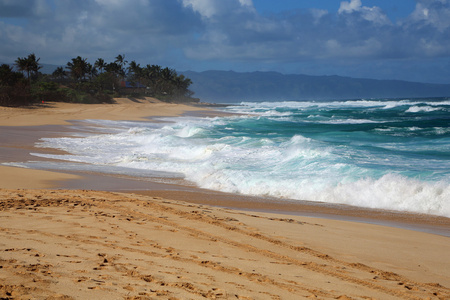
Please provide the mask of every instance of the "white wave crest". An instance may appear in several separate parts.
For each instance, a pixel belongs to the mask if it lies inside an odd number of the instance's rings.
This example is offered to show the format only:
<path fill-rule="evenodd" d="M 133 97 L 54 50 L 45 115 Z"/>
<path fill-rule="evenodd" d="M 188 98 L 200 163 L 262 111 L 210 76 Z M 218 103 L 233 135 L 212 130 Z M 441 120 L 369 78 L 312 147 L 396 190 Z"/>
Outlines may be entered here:
<path fill-rule="evenodd" d="M 240 172 L 227 170 L 219 172 L 211 170 L 204 170 L 189 178 L 202 187 L 227 192 L 259 196 L 269 196 L 283 198 L 341 204 L 346 204 L 361 207 L 423 213 L 450 217 L 450 182 L 444 182 L 428 183 L 392 174 L 385 175 L 379 179 L 362 179 L 352 182 L 343 182 L 332 183 L 339 178 L 330 178 L 300 179 L 286 177 L 281 180 L 274 180 L 262 174 L 256 174 L 246 170 Z M 336 177 L 340 174 L 336 173 Z"/>
<path fill-rule="evenodd" d="M 267 111 L 273 111 L 277 108 L 290 109 L 328 108 L 343 108 L 347 107 L 352 108 L 358 108 L 391 109 L 401 106 L 411 106 L 406 110 L 409 112 L 426 111 L 424 112 L 442 109 L 442 107 L 450 106 L 450 100 L 434 101 L 421 101 L 405 99 L 399 100 L 372 100 L 360 99 L 362 100 L 332 101 L 295 101 L 273 102 L 242 102 L 239 106 L 231 107 L 230 109 L 236 112 L 248 113 L 252 112 L 257 114 L 259 110 L 262 110 L 258 113 L 267 113 Z"/>
<path fill-rule="evenodd" d="M 136 123 L 106 123 L 117 128 L 123 127 L 120 132 L 82 137 L 42 139 L 42 146 L 68 151 L 70 155 L 43 154 L 39 156 L 95 165 L 120 167 L 163 172 L 182 173 L 186 179 L 203 188 L 243 194 L 346 204 L 365 207 L 434 214 L 450 217 L 450 183 L 446 178 L 448 162 L 443 159 L 420 163 L 419 157 L 414 161 L 391 154 L 398 150 L 410 151 L 411 145 L 394 142 L 378 143 L 375 153 L 371 147 L 354 148 L 364 144 L 355 137 L 350 144 L 340 144 L 335 138 L 331 143 L 324 139 L 317 138 L 316 132 L 308 134 L 306 126 L 290 127 L 283 123 L 279 130 L 275 122 L 267 123 L 268 115 L 288 116 L 292 111 L 284 111 L 279 107 L 295 107 L 297 114 L 299 108 L 310 106 L 332 107 L 340 105 L 373 107 L 384 109 L 390 106 L 411 104 L 408 100 L 394 101 L 382 101 L 360 100 L 317 103 L 311 102 L 255 103 L 237 110 L 263 113 L 269 111 L 266 116 L 242 116 L 226 118 L 207 119 L 183 117 L 166 120 L 171 122 L 148 125 Z M 365 116 L 357 119 L 336 117 L 335 123 L 374 123 Z M 429 141 L 415 146 L 415 150 L 435 150 Z M 403 137 L 405 129 L 409 134 L 420 133 L 421 127 L 401 127 Z M 433 127 L 438 134 L 448 133 L 450 129 L 443 127 Z M 379 132 L 396 132 L 396 127 L 374 129 Z M 308 124 L 319 116 L 306 113 L 304 119 L 309 118 Z M 314 123 L 330 121 L 331 113 Z M 410 165 L 416 166 L 420 171 L 411 170 Z M 431 175 L 421 171 L 426 166 Z M 431 109 L 440 108 L 430 105 Z M 260 124 L 264 130 L 259 130 Z M 404 112 L 403 106 L 399 111 Z"/>
<path fill-rule="evenodd" d="M 428 106 L 412 106 L 405 111 L 409 113 L 426 112 L 431 112 L 436 111 L 442 109 L 440 108 Z"/>

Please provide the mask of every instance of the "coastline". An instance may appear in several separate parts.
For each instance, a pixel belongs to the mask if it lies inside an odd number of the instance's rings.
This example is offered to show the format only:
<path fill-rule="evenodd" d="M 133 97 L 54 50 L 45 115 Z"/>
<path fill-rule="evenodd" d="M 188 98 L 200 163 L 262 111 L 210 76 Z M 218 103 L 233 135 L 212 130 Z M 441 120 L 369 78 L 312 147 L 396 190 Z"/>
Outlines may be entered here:
<path fill-rule="evenodd" d="M 177 116 L 187 112 L 205 112 L 212 111 L 211 109 L 182 104 L 165 103 L 153 98 L 148 97 L 141 100 L 132 100 L 125 98 L 115 98 L 116 104 L 79 104 L 56 102 L 51 102 L 30 108 L 18 108 L 0 107 L 0 129 L 2 133 L 0 137 L 0 163 L 36 160 L 29 152 L 42 153 L 63 153 L 59 150 L 44 148 L 36 148 L 35 144 L 40 138 L 62 136 L 70 132 L 82 130 L 82 126 L 75 127 L 75 120 L 97 119 L 108 120 L 150 121 L 152 117 Z M 69 178 L 75 179 L 79 177 L 75 175 L 67 176 L 60 176 L 61 172 L 46 171 L 41 174 L 41 170 L 35 170 L 20 168 L 15 168 L 13 173 L 9 173 L 14 169 L 0 165 L 1 183 L 0 188 L 54 188 L 61 187 L 61 182 Z M 28 180 L 20 180 L 22 172 Z M 15 182 L 12 186 L 9 182 Z"/>
<path fill-rule="evenodd" d="M 56 219 L 55 212 L 69 209 L 79 195 L 91 207 L 89 211 L 77 213 L 80 218 L 86 218 L 107 209 L 122 213 L 124 208 L 116 206 L 104 206 L 109 199 L 126 198 L 126 206 L 132 206 L 139 202 L 140 204 L 156 201 L 166 212 L 175 207 L 184 213 L 174 213 L 169 218 L 181 218 L 173 224 L 164 223 L 157 226 L 170 227 L 185 233 L 181 238 L 187 239 L 186 234 L 197 228 L 191 222 L 193 218 L 197 221 L 199 213 L 186 214 L 196 208 L 202 217 L 213 218 L 217 213 L 225 219 L 237 219 L 235 215 L 244 216 L 245 222 L 235 225 L 242 236 L 249 236 L 249 232 L 258 232 L 270 245 L 263 245 L 248 243 L 238 245 L 227 242 L 237 229 L 213 236 L 222 244 L 222 247 L 230 247 L 229 251 L 233 252 L 235 248 L 242 249 L 258 249 L 257 254 L 262 256 L 261 261 L 268 266 L 257 272 L 258 276 L 252 274 L 251 270 L 246 270 L 248 284 L 245 289 L 240 290 L 236 288 L 235 295 L 242 293 L 248 297 L 260 297 L 253 285 L 257 278 L 272 278 L 275 274 L 270 273 L 271 260 L 277 260 L 276 266 L 283 266 L 290 263 L 303 266 L 299 261 L 284 260 L 271 254 L 263 255 L 261 251 L 274 251 L 281 255 L 286 247 L 277 248 L 278 242 L 292 246 L 300 244 L 333 258 L 331 262 L 324 258 L 303 258 L 309 263 L 317 264 L 316 259 L 334 267 L 347 268 L 351 264 L 361 264 L 381 267 L 380 271 L 374 267 L 370 272 L 368 269 L 352 266 L 351 276 L 356 280 L 346 281 L 343 275 L 349 270 L 330 275 L 331 269 L 326 271 L 308 270 L 326 281 L 333 277 L 333 287 L 329 288 L 323 281 L 317 287 L 322 298 L 345 295 L 344 291 L 350 291 L 347 297 L 358 295 L 357 291 L 363 288 L 359 295 L 371 295 L 377 298 L 387 294 L 393 297 L 406 297 L 421 296 L 437 297 L 432 294 L 449 295 L 450 270 L 444 261 L 450 250 L 447 237 L 383 226 L 351 222 L 340 220 L 333 220 L 332 216 L 338 214 L 336 207 L 316 205 L 288 206 L 278 210 L 267 200 L 258 201 L 244 197 L 204 191 L 193 188 L 166 185 L 155 183 L 148 191 L 149 183 L 127 178 L 114 177 L 97 174 L 72 174 L 0 166 L 0 173 L 3 179 L 1 189 L 3 206 L 12 205 L 4 210 L 7 216 L 3 218 L 1 227 L 3 231 L 2 237 L 9 242 L 3 244 L 3 249 L 8 244 L 33 244 L 36 249 L 40 247 L 26 237 L 13 241 L 7 232 L 23 232 L 23 216 L 11 209 L 15 208 L 21 214 L 23 207 L 33 207 L 41 199 L 48 202 L 35 212 L 43 218 L 39 222 L 30 211 L 24 214 L 37 222 L 38 226 L 43 226 L 44 216 Z M 194 106 L 168 104 L 149 99 L 138 103 L 125 99 L 119 99 L 118 104 L 94 105 L 85 105 L 54 103 L 46 104 L 44 109 L 6 109 L 0 111 L 0 126 L 8 125 L 7 130 L 2 131 L 0 153 L 0 162 L 26 160 L 30 152 L 45 151 L 47 149 L 36 148 L 32 146 L 42 133 L 51 134 L 60 134 L 64 132 L 64 127 L 71 124 L 67 120 L 93 119 L 97 118 L 113 120 L 147 120 L 152 117 L 161 116 L 176 116 L 186 112 L 214 114 L 211 109 Z M 420 274 L 421 268 L 407 263 L 405 259 L 394 259 L 387 257 L 386 245 L 419 260 L 422 266 L 427 266 L 427 272 Z M 286 283 L 284 278 L 277 283 L 270 283 L 278 289 L 279 295 L 293 293 L 294 295 L 311 296 L 313 283 L 309 281 L 304 289 L 286 288 L 281 287 Z M 369 274 L 380 272 L 394 272 L 398 276 L 393 280 L 380 283 L 380 277 L 369 279 L 365 277 Z M 238 253 L 233 261 L 227 261 L 228 266 L 237 267 L 239 259 L 249 260 L 248 254 Z M 217 255 L 224 256 L 223 251 L 215 246 L 208 249 L 208 256 L 216 257 L 213 261 L 217 264 Z M 49 200 L 55 195 L 68 195 L 68 202 L 55 204 Z M 134 282 L 135 278 L 131 275 L 128 279 L 131 287 L 134 283 L 133 291 L 136 295 L 144 292 L 137 288 L 138 284 Z M 96 221 L 89 226 L 93 229 L 100 230 L 98 236 L 102 236 L 101 231 L 100 217 L 96 217 Z M 305 226 L 301 227 L 301 235 L 295 232 L 300 224 L 314 224 L 307 233 L 303 230 Z M 416 284 L 418 290 L 405 288 L 405 283 L 399 286 L 398 282 L 408 281 Z M 222 270 L 214 265 L 216 279 L 231 272 Z M 195 282 L 198 288 L 199 282 L 193 275 L 183 274 L 188 282 Z M 139 212 L 129 210 L 128 214 L 134 218 L 146 218 Z M 292 270 L 277 267 L 276 269 L 289 278 Z M 176 243 L 179 251 L 189 252 L 187 244 Z M 349 286 L 340 289 L 338 283 L 344 281 L 347 285 L 356 284 L 353 289 Z M 61 222 L 65 225 L 73 215 L 65 214 Z M 286 226 L 271 228 L 275 220 L 293 220 L 276 222 Z M 424 283 L 434 278 L 439 285 L 429 286 Z M 79 191 L 82 189 L 108 190 L 116 192 Z M 101 285 L 95 285 L 100 287 L 97 292 L 112 292 Z M 32 190 L 32 189 L 69 188 L 71 190 Z M 307 217 L 308 213 L 326 217 L 326 219 Z M 421 222 L 416 217 L 412 216 L 407 223 Z M 146 223 L 155 225 L 159 220 L 152 219 Z M 353 215 L 361 217 L 361 210 L 355 210 Z M 128 221 L 125 220 L 119 227 L 124 230 Z M 160 244 L 172 244 L 161 237 Z M 391 220 L 399 218 L 400 214 L 390 215 Z M 215 297 L 227 294 L 223 291 L 215 293 Z M 449 223 L 444 223 L 442 228 L 450 230 Z M 342 212 L 354 210 L 349 207 L 343 207 Z M 81 229 L 77 229 L 78 235 L 86 235 Z M 363 246 L 357 244 L 362 240 L 368 244 Z M 424 243 L 429 243 L 434 248 L 428 249 Z M 375 248 L 377 253 L 364 253 Z M 288 254 L 295 258 L 299 251 Z M 222 281 L 227 291 L 232 288 Z M 179 293 L 182 288 L 171 286 Z M 17 203 L 10 204 L 11 199 L 16 199 Z M 285 214 L 294 210 L 299 210 L 290 215 Z M 305 284 L 297 279 L 299 287 Z M 5 276 L 0 276 L 0 284 L 4 280 Z M 149 235 L 156 233 L 148 228 Z M 197 236 L 206 236 L 202 233 L 196 232 Z M 59 260 L 55 255 L 53 265 Z M 26 190 L 20 191 L 10 190 L 18 188 Z M 244 231 L 251 227 L 257 230 Z M 400 287 L 391 287 L 394 282 Z M 445 222 L 450 222 L 448 218 L 442 218 Z M 298 225 L 294 231 L 292 223 Z M 362 219 L 371 217 L 363 214 Z M 253 236 L 258 242 L 261 237 Z M 126 241 L 127 237 L 123 235 L 121 239 Z M 15 251 L 9 251 L 7 258 Z M 169 261 L 178 260 L 172 256 Z M 358 280 L 367 281 L 361 285 Z M 431 224 L 440 218 L 432 219 Z M 26 235 L 32 235 L 37 233 L 29 232 Z M 196 263 L 185 261 L 188 265 Z M 377 217 L 383 222 L 382 215 Z M 383 223 L 388 224 L 389 217 Z M 209 270 L 210 266 L 201 266 Z M 97 200 L 88 201 L 89 197 Z M 192 229 L 179 228 L 184 226 Z M 105 200 L 96 202 L 99 198 Z M 347 261 L 341 265 L 341 260 Z M 373 288 L 379 285 L 383 288 Z M 192 291 L 186 295 L 193 295 Z M 9 267 L 15 264 L 10 262 Z M 211 293 L 208 297 L 213 298 Z"/>

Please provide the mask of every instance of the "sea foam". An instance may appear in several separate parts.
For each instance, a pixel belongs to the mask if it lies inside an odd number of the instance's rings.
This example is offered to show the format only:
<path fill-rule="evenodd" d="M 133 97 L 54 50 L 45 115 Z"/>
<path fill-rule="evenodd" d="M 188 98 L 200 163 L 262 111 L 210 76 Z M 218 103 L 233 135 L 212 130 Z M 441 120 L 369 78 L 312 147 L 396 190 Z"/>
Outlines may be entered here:
<path fill-rule="evenodd" d="M 62 155 L 49 154 L 41 156 L 67 161 L 80 162 L 112 170 L 116 168 L 124 173 L 132 171 L 133 175 L 150 171 L 163 174 L 182 174 L 185 180 L 200 187 L 214 190 L 251 195 L 276 197 L 282 199 L 303 200 L 345 204 L 363 207 L 423 213 L 450 217 L 450 137 L 448 112 L 450 107 L 449 101 L 428 99 L 414 100 L 361 100 L 326 102 L 281 102 L 245 103 L 225 109 L 246 115 L 217 118 L 186 117 L 166 118 L 160 123 L 140 122 L 92 121 L 92 125 L 102 125 L 113 129 L 109 132 L 81 137 L 49 138 L 41 140 L 40 145 L 64 150 L 70 153 Z"/>

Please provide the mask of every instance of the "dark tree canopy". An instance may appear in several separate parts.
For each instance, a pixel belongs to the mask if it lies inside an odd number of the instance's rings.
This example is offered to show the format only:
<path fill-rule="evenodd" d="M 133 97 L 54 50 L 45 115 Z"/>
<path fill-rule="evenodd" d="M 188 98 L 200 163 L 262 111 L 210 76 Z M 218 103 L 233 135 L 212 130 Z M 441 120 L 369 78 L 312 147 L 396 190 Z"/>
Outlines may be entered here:
<path fill-rule="evenodd" d="M 188 89 L 193 82 L 183 75 L 178 75 L 174 69 L 148 63 L 144 68 L 134 60 L 129 63 L 125 58 L 125 54 L 120 54 L 110 63 L 99 57 L 94 64 L 89 63 L 87 58 L 79 56 L 73 58 L 63 67 L 59 67 L 50 75 L 42 74 L 38 71 L 42 68 L 36 55 L 32 53 L 26 57 L 18 57 L 14 65 L 17 71 L 8 65 L 2 65 L 0 69 L 0 105 L 23 105 L 43 101 L 63 101 L 91 103 L 111 102 L 113 97 L 120 96 L 140 97 L 147 96 L 155 97 L 167 101 L 199 101 L 191 97 L 194 93 Z"/>

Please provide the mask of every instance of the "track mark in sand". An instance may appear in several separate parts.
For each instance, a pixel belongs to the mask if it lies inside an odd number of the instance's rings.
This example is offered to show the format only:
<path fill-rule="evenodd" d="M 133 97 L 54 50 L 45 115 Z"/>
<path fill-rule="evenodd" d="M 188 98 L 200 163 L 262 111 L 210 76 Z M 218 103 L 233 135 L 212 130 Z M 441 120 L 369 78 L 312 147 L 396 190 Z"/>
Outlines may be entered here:
<path fill-rule="evenodd" d="M 72 297 L 65 295 L 52 293 L 52 292 L 40 288 L 34 287 L 28 287 L 21 284 L 21 285 L 6 284 L 2 284 L 0 279 L 0 299 L 35 299 L 40 296 L 44 299 L 65 300 L 69 300 L 73 299 Z"/>
<path fill-rule="evenodd" d="M 265 276 L 255 273 L 248 273 L 232 267 L 228 268 L 227 267 L 211 261 L 203 261 L 199 259 L 195 261 L 189 258 L 185 258 L 172 256 L 172 252 L 176 249 L 169 247 L 162 247 L 157 244 L 147 245 L 147 247 L 152 246 L 157 250 L 162 250 L 165 252 L 170 252 L 170 255 L 162 254 L 167 258 L 181 262 L 197 264 L 202 267 L 209 268 L 217 271 L 217 270 L 238 276 L 240 278 L 246 278 L 251 281 L 266 285 L 269 283 L 279 286 L 281 288 L 286 288 L 291 291 L 296 291 L 300 293 L 305 290 L 301 288 L 299 283 L 291 284 L 289 286 L 285 285 L 279 284 L 274 280 L 268 280 Z M 114 249 L 119 249 L 131 252 L 136 252 L 145 254 L 146 256 L 161 257 L 161 253 L 140 250 L 132 247 L 125 247 L 117 245 L 108 245 L 103 241 L 98 239 L 96 236 L 90 235 L 85 236 L 72 234 L 73 235 L 54 234 L 46 232 L 42 232 L 35 230 L 25 230 L 25 232 L 35 234 L 40 234 L 51 237 L 63 238 L 81 243 L 100 245 L 104 247 L 110 247 Z M 99 271 L 106 266 L 100 265 L 94 268 Z M 20 230 L 15 233 L 20 235 Z M 165 219 L 157 217 L 158 220 Z"/>
<path fill-rule="evenodd" d="M 260 274 L 253 272 L 245 272 L 235 267 L 226 266 L 217 262 L 201 260 L 201 259 L 184 258 L 180 256 L 167 255 L 163 254 L 169 250 L 173 253 L 173 249 L 162 247 L 156 244 L 148 245 L 148 247 L 153 246 L 157 249 L 164 251 L 161 253 L 126 246 L 114 245 L 113 248 L 133 253 L 140 253 L 150 257 L 158 258 L 162 257 L 176 261 L 191 264 L 195 264 L 199 266 L 237 276 L 241 279 L 245 278 L 250 281 L 265 285 L 270 284 L 295 294 L 300 294 L 304 292 L 311 293 L 307 295 L 316 295 L 328 297 L 331 297 L 330 293 L 304 287 L 301 283 L 298 282 L 282 283 L 265 275 Z M 57 235 L 45 232 L 41 232 L 34 230 L 22 230 L 25 232 L 44 235 L 50 237 L 54 236 L 84 243 L 96 245 L 104 247 L 109 247 L 109 245 L 102 242 L 97 239 L 89 240 L 82 236 L 74 235 Z M 98 265 L 92 269 L 100 272 L 104 268 L 110 266 L 106 258 L 106 254 L 99 253 L 98 255 L 105 258 L 102 262 L 97 264 Z M 129 270 L 121 264 L 113 265 L 117 271 L 127 273 L 127 276 L 137 274 L 137 271 L 133 270 Z M 181 287 L 186 288 L 186 285 L 182 283 L 173 283 L 161 282 L 163 286 L 180 288 Z M 205 295 L 209 297 L 215 293 L 209 291 L 201 291 L 195 293 L 203 296 Z M 17 230 L 17 234 L 21 234 L 21 231 Z M 276 295 L 271 295 L 272 298 L 276 298 Z"/>
<path fill-rule="evenodd" d="M 369 273 L 368 275 L 377 274 L 390 274 L 391 279 L 394 276 L 398 286 L 412 287 L 414 288 L 404 288 L 409 291 L 410 289 L 426 291 L 432 295 L 442 295 L 450 297 L 450 289 L 437 284 L 419 283 L 406 278 L 400 275 L 359 264 L 351 263 L 336 259 L 312 249 L 306 247 L 302 247 L 291 245 L 279 240 L 251 231 L 245 230 L 236 226 L 227 224 L 217 218 L 206 215 L 209 211 L 204 211 L 201 214 L 198 210 L 192 211 L 188 211 L 178 210 L 168 205 L 167 200 L 164 206 L 158 203 L 154 202 L 147 203 L 147 205 L 165 212 L 181 216 L 188 219 L 205 222 L 209 224 L 221 227 L 227 230 L 240 233 L 255 238 L 263 240 L 277 246 L 288 248 L 295 251 L 308 254 L 331 263 L 341 266 L 339 269 L 350 268 Z M 246 248 L 250 251 L 273 258 L 287 261 L 310 270 L 338 278 L 342 280 L 365 286 L 377 290 L 396 296 L 415 299 L 420 299 L 401 290 L 386 287 L 373 282 L 379 279 L 385 279 L 381 276 L 368 276 L 373 280 L 364 280 L 352 277 L 341 272 L 336 272 L 334 268 L 326 265 L 309 262 L 299 261 L 290 257 L 283 256 L 268 250 L 255 248 L 252 245 L 239 243 L 220 236 L 216 236 L 193 228 L 181 226 L 177 223 L 171 222 L 164 218 L 165 222 L 160 220 L 160 223 L 165 223 L 178 229 L 197 233 L 195 234 L 206 236 L 214 240 L 223 242 L 237 247 Z M 274 219 L 278 221 L 293 223 L 292 219 Z M 250 216 L 260 218 L 260 216 L 250 215 Z"/>
<path fill-rule="evenodd" d="M 190 293 L 204 297 L 214 298 L 220 294 L 217 289 L 209 291 L 203 290 L 188 282 L 169 282 L 155 279 L 153 275 L 145 275 L 139 274 L 136 270 L 127 268 L 125 264 L 115 264 L 116 256 L 109 256 L 105 253 L 98 253 L 99 261 L 93 271 L 100 271 L 107 267 L 114 268 L 124 276 L 131 277 L 145 281 L 145 287 L 149 287 L 149 283 L 153 283 L 154 287 L 150 292 L 141 294 L 147 296 L 165 296 L 173 294 L 169 290 L 157 289 L 160 287 L 171 287 L 184 290 Z M 6 263 L 14 269 L 14 273 L 21 276 L 32 279 L 33 282 L 41 283 L 47 283 L 38 275 L 49 275 L 53 273 L 48 270 L 53 266 L 50 265 L 21 263 L 16 260 L 5 261 L 0 259 L 0 269 L 3 269 L 3 265 Z M 90 290 L 95 290 L 102 289 L 107 281 L 84 276 L 80 276 L 75 283 L 86 283 L 86 288 Z M 74 241 L 82 241 L 76 236 L 64 236 L 33 230 L 24 230 L 14 229 L 16 234 L 30 233 L 48 236 L 61 237 Z M 95 240 L 83 240 L 83 242 L 102 246 L 107 248 L 109 246 Z M 20 291 L 24 294 L 26 289 L 32 291 L 38 290 L 37 288 L 24 286 Z M 123 286 L 123 289 L 134 291 L 133 285 Z M 4 251 L 20 251 L 28 249 L 11 249 L 4 249 Z M 15 295 L 7 290 L 4 296 L 10 296 Z M 69 258 L 74 255 L 56 255 Z M 153 253 L 145 252 L 146 255 L 152 256 Z M 0 294 L 2 286 L 0 280 Z M 51 293 L 42 289 L 43 294 L 45 292 Z M 87 273 L 87 270 L 82 273 Z"/>
<path fill-rule="evenodd" d="M 7 271 L 8 277 L 6 278 L 0 278 L 0 299 L 67 299 L 72 299 L 72 297 L 56 293 L 48 289 L 49 285 L 56 280 L 52 270 L 53 264 L 30 263 L 22 260 L 10 259 L 8 260 L 0 259 L 0 268 L 3 271 Z M 13 284 L 8 281 L 9 277 L 18 278 L 22 278 L 21 284 Z M 24 250 L 26 251 L 30 251 L 30 249 L 15 249 L 14 251 L 20 252 Z"/>
<path fill-rule="evenodd" d="M 150 222 L 173 228 L 173 230 L 186 232 L 194 236 L 203 238 L 222 243 L 260 255 L 272 258 L 275 262 L 296 265 L 314 272 L 337 278 L 346 282 L 362 286 L 398 297 L 414 299 L 419 298 L 408 292 L 417 289 L 421 289 L 423 294 L 431 295 L 436 294 L 440 297 L 445 297 L 450 295 L 448 288 L 435 284 L 417 283 L 399 275 L 360 264 L 350 263 L 330 257 L 313 249 L 296 246 L 267 235 L 247 229 L 242 226 L 238 227 L 230 223 L 239 221 L 233 218 L 220 218 L 212 215 L 210 210 L 199 210 L 195 211 L 174 208 L 177 202 L 166 201 L 160 204 L 148 197 L 143 200 L 132 200 L 127 196 L 111 193 L 112 201 L 107 199 L 102 200 L 79 197 L 81 199 L 73 200 L 58 199 L 52 200 L 27 200 L 17 201 L 22 203 L 4 203 L 0 203 L 0 210 L 20 207 L 20 209 L 25 209 L 37 212 L 41 206 L 60 206 L 67 205 L 80 208 L 88 212 L 91 206 L 117 212 L 113 214 L 101 213 L 97 215 L 105 220 L 111 218 L 124 218 L 129 222 Z M 245 243 L 232 240 L 223 235 L 219 235 L 196 228 L 185 226 L 177 218 L 186 218 L 194 221 L 216 226 L 231 232 L 266 242 L 274 246 L 309 255 L 324 262 L 324 264 L 310 261 L 302 261 L 289 255 L 285 255 L 252 245 L 252 240 L 247 238 Z M 195 261 L 205 267 L 232 273 L 236 271 L 231 267 L 227 267 L 213 262 Z M 276 284 L 281 282 L 271 283 L 269 277 L 262 277 L 256 274 L 242 272 L 241 276 L 265 283 Z M 366 279 L 360 279 L 343 272 L 344 267 L 365 273 Z M 86 236 L 80 241 L 101 244 L 107 247 L 108 241 L 99 240 L 94 236 Z M 377 280 L 389 280 L 397 284 L 388 287 L 377 284 Z M 170 259 L 181 260 L 192 263 L 193 257 L 186 258 L 174 256 Z M 300 284 L 296 289 L 313 292 Z M 301 225 L 290 220 L 276 219 L 274 221 L 281 221 Z M 150 208 L 149 212 L 143 213 L 141 207 Z M 134 248 L 128 247 L 127 251 L 139 251 Z M 292 287 L 287 285 L 283 289 L 289 289 Z M 126 201 L 119 201 L 124 197 Z M 109 241 L 110 245 L 114 241 Z"/>
<path fill-rule="evenodd" d="M 259 254 L 268 255 L 268 253 L 271 257 L 281 259 L 279 258 L 286 260 L 286 257 L 280 257 L 277 255 L 266 250 L 256 249 L 255 250 L 252 246 L 239 243 L 231 242 L 232 245 L 239 247 L 243 247 L 249 249 L 254 252 L 259 252 Z M 309 263 L 300 262 L 300 266 L 305 266 L 309 265 L 309 268 L 315 271 L 322 271 L 322 273 L 327 273 L 327 275 L 333 276 L 337 275 L 329 272 L 325 272 L 313 264 Z M 169 221 L 165 218 L 158 218 L 157 221 L 165 223 L 169 222 L 169 225 L 179 227 L 180 229 L 187 230 L 192 232 L 193 228 L 186 228 L 183 226 L 180 227 L 179 225 Z M 203 232 L 197 231 L 199 230 L 194 230 L 197 235 L 205 235 L 211 236 Z M 218 238 L 230 245 L 230 241 L 221 237 Z M 261 238 L 262 236 L 258 234 L 250 233 L 253 237 Z M 295 260 L 289 259 L 292 263 L 299 263 Z M 212 223 L 217 226 L 217 219 Z M 230 231 L 230 227 L 227 225 L 225 228 Z M 358 283 L 367 284 L 364 282 L 360 281 Z M 235 231 L 237 229 L 231 228 L 231 230 Z M 116 205 L 113 209 L 117 209 Z M 136 214 L 136 210 L 132 213 Z M 217 239 L 217 237 L 213 237 L 213 239 Z M 311 268 L 312 265 L 315 268 Z M 342 280 L 342 276 L 338 276 L 341 278 Z M 149 215 L 144 215 L 147 217 Z M 93 236 L 90 238 L 94 238 Z M 166 210 L 168 209 L 163 209 Z M 88 241 L 83 241 L 86 242 Z M 346 279 L 348 278 L 343 278 Z M 372 287 L 374 286 L 369 286 Z"/>

